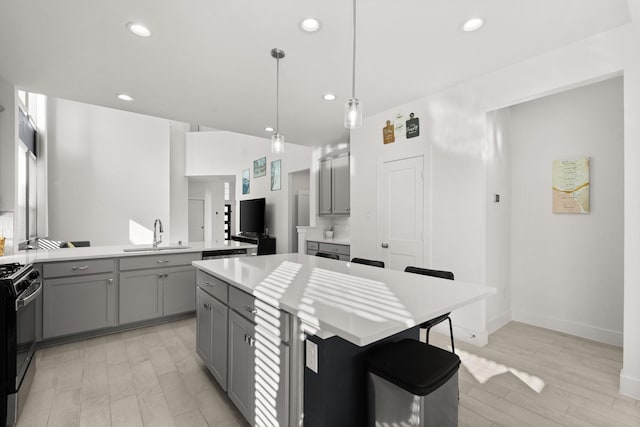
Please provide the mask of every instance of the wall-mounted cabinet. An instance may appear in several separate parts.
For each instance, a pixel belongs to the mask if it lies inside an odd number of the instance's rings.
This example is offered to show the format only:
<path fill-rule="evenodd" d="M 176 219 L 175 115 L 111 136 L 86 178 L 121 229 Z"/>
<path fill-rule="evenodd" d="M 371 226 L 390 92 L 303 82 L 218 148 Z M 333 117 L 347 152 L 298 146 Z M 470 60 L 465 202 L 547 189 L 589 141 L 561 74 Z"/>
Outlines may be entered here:
<path fill-rule="evenodd" d="M 319 215 L 350 215 L 350 155 L 347 153 L 339 157 L 320 160 L 319 169 Z"/>

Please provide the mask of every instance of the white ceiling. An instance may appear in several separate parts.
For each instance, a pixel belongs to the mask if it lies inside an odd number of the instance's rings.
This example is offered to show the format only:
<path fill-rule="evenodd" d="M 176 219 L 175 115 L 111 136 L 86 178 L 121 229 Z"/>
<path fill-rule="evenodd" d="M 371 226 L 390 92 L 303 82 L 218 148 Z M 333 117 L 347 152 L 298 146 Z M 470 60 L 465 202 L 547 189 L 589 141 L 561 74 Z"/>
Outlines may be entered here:
<path fill-rule="evenodd" d="M 263 128 L 275 123 L 275 61 L 269 54 L 274 46 L 285 50 L 286 56 L 281 62 L 280 130 L 288 142 L 309 145 L 347 141 L 348 135 L 342 124 L 343 105 L 351 92 L 351 0 L 134 0 L 89 1 L 85 0 L 1 0 L 0 5 L 0 76 L 21 88 L 53 96 L 259 136 L 271 137 Z M 358 0 L 357 97 L 361 100 L 365 117 L 421 97 L 429 93 L 629 22 L 627 0 Z M 486 26 L 469 35 L 458 30 L 461 23 L 471 15 L 485 18 Z M 128 21 L 143 21 L 153 33 L 146 39 L 135 37 L 124 28 Z M 322 30 L 315 34 L 302 33 L 297 24 L 308 15 L 322 20 Z M 123 91 L 135 97 L 135 103 L 125 103 L 114 96 Z M 334 92 L 339 99 L 330 103 L 321 99 L 325 92 Z"/>

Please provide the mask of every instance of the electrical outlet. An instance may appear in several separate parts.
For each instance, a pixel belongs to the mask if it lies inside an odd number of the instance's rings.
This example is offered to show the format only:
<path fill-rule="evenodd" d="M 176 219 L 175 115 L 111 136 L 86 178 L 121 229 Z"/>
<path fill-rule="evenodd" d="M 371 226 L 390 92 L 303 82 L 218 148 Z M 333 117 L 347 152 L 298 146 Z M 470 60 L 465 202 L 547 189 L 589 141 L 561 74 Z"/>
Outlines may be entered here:
<path fill-rule="evenodd" d="M 306 356 L 306 367 L 312 371 L 318 374 L 318 349 L 317 344 L 309 340 L 305 340 Z"/>

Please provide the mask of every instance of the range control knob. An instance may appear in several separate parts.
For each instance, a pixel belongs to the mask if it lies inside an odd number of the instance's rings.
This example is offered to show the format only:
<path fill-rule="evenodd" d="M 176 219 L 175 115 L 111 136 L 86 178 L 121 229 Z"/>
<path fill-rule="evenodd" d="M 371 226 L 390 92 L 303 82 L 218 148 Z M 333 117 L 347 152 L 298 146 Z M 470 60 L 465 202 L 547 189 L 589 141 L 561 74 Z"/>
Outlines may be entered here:
<path fill-rule="evenodd" d="M 28 278 L 32 280 L 37 279 L 40 275 L 41 274 L 37 271 L 33 271 L 29 274 Z"/>

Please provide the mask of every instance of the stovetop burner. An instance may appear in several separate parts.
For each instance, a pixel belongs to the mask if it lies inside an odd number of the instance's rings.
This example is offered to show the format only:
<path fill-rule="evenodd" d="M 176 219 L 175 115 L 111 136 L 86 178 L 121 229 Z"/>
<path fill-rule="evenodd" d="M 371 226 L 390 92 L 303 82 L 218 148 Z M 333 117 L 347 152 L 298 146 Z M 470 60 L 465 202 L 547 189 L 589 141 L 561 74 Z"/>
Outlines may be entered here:
<path fill-rule="evenodd" d="M 9 276 L 21 269 L 25 265 L 18 263 L 9 263 L 11 264 L 6 264 L 0 265 L 0 278 L 4 278 Z"/>

